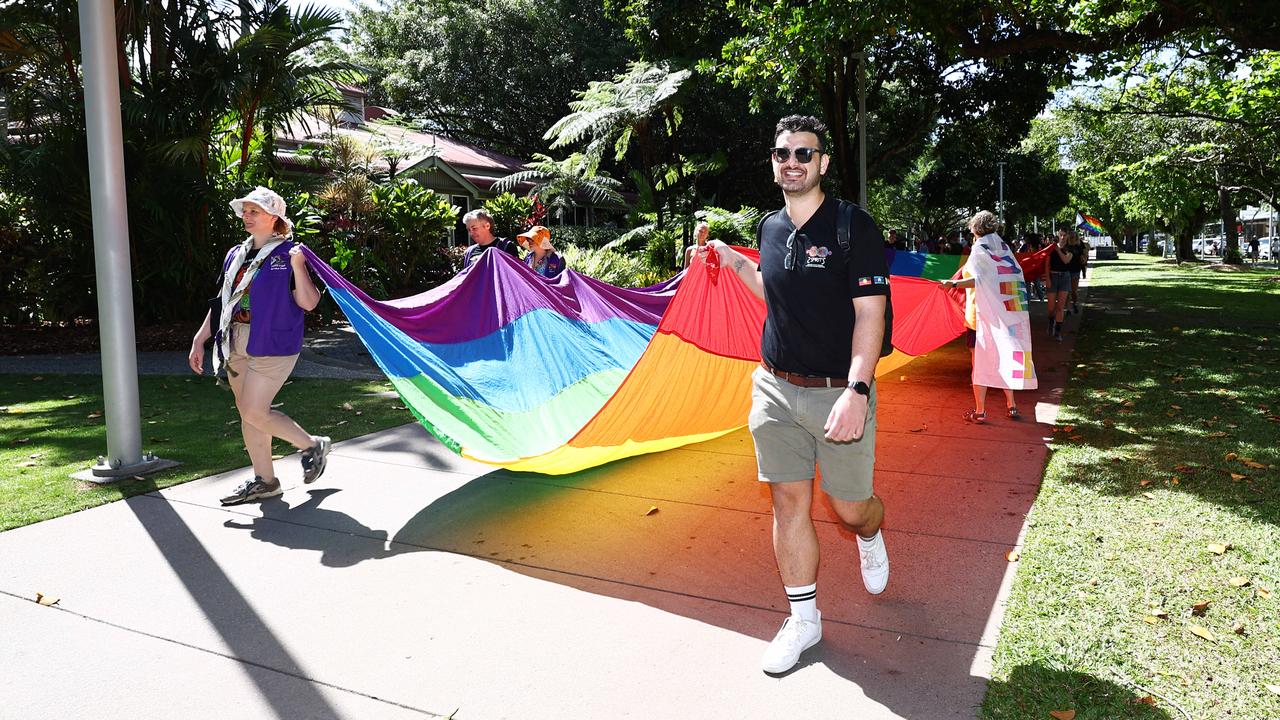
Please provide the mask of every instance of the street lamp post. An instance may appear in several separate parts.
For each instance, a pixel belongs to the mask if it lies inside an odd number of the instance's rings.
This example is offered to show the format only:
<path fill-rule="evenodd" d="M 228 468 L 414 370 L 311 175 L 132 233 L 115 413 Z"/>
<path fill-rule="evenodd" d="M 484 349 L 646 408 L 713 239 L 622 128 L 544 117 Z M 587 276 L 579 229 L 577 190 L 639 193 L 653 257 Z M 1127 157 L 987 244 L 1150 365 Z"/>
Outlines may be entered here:
<path fill-rule="evenodd" d="M 999 173 L 998 208 L 998 216 L 999 222 L 1002 227 L 1002 232 L 1004 232 L 1003 226 L 1004 224 L 1004 200 L 1003 193 L 1005 160 L 997 162 Z"/>

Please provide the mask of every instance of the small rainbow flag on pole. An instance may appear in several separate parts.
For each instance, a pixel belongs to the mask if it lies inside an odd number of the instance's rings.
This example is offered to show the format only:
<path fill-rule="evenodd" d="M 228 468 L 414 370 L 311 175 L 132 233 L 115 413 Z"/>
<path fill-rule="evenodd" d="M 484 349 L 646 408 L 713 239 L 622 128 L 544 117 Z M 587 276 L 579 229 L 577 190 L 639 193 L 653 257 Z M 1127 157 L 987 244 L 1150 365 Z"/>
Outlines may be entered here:
<path fill-rule="evenodd" d="M 1099 236 L 1106 235 L 1107 233 L 1100 220 L 1092 216 L 1077 211 L 1076 216 L 1076 226 L 1086 233 Z"/>

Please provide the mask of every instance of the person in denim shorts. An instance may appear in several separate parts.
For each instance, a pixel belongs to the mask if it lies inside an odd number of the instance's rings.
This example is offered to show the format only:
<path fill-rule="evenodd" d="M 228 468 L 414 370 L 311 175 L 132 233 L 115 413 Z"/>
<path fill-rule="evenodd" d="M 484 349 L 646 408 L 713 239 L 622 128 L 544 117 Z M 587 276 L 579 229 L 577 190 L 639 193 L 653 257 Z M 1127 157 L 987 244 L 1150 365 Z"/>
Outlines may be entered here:
<path fill-rule="evenodd" d="M 1076 254 L 1072 249 L 1079 247 L 1073 244 L 1074 233 L 1070 229 L 1060 228 L 1057 233 L 1058 237 L 1054 251 L 1049 254 L 1049 278 L 1048 299 L 1049 335 L 1060 341 L 1062 340 L 1061 331 L 1068 294 L 1071 290 L 1071 272 Z"/>
<path fill-rule="evenodd" d="M 820 473 L 822 488 L 841 521 L 857 535 L 863 584 L 872 595 L 885 590 L 890 566 L 882 534 L 883 504 L 873 493 L 875 410 L 874 370 L 882 351 L 890 279 L 879 228 L 865 211 L 852 205 L 842 214 L 840 201 L 823 193 L 820 183 L 831 159 L 823 149 L 824 124 L 810 116 L 789 116 L 779 121 L 771 154 L 774 179 L 784 193 L 785 208 L 764 218 L 759 225 L 760 261 L 758 265 L 716 239 L 697 249 L 700 257 L 718 256 L 721 267 L 732 270 L 766 306 L 760 367 L 755 370 L 749 423 L 756 448 L 759 480 L 768 483 L 772 499 L 774 554 L 792 611 L 763 655 L 761 667 L 767 673 L 784 673 L 795 665 L 803 651 L 821 641 L 821 617 L 816 605 L 819 546 L 811 515 L 814 479 Z M 842 243 L 837 223 L 848 218 L 848 239 Z"/>

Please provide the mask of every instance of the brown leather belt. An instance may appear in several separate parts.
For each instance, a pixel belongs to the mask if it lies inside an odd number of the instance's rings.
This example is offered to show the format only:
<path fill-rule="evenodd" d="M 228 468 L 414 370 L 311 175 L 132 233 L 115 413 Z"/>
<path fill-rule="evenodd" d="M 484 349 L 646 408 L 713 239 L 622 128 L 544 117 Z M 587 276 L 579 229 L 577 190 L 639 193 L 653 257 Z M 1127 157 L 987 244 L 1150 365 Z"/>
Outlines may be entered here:
<path fill-rule="evenodd" d="M 824 377 L 812 376 L 776 370 L 763 361 L 760 362 L 761 367 L 770 373 L 796 386 L 813 388 L 813 387 L 844 388 L 850 383 L 846 377 Z"/>

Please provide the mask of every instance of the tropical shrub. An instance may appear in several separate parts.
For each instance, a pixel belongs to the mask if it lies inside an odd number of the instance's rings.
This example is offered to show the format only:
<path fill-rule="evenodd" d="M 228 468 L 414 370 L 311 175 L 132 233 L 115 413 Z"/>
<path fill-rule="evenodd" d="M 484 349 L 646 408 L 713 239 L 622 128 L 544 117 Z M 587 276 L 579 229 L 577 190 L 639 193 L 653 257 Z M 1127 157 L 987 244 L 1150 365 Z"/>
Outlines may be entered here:
<path fill-rule="evenodd" d="M 603 247 L 617 240 L 621 235 L 623 230 L 613 227 L 556 226 L 551 228 L 554 242 L 558 244 L 569 244 L 586 248 L 598 248 Z"/>
<path fill-rule="evenodd" d="M 670 276 L 664 276 L 648 268 L 643 259 L 639 257 L 601 248 L 584 248 L 572 245 L 557 246 L 557 251 L 563 256 L 568 267 L 580 273 L 609 284 L 624 287 L 643 287 L 655 284 Z"/>
<path fill-rule="evenodd" d="M 527 229 L 533 224 L 532 219 L 534 212 L 534 200 L 530 198 L 517 196 L 510 192 L 505 192 L 485 202 L 484 207 L 494 219 L 494 231 L 497 236 L 511 238 Z"/>
<path fill-rule="evenodd" d="M 414 180 L 403 180 L 387 185 L 375 186 L 370 195 L 375 214 L 383 227 L 377 243 L 376 253 L 386 274 L 390 292 L 394 295 L 410 294 L 446 280 L 454 274 L 450 258 L 445 249 L 448 244 L 448 233 L 456 224 L 459 211 L 447 198 L 421 186 Z"/>

